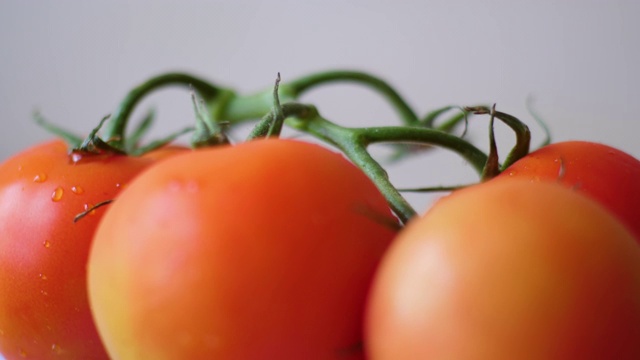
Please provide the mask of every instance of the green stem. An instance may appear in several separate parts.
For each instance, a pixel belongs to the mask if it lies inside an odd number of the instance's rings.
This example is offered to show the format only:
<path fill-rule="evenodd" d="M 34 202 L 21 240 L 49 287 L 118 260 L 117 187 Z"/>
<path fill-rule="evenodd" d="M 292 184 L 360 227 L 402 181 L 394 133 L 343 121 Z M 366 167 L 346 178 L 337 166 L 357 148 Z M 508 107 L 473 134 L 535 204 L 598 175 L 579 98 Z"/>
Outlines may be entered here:
<path fill-rule="evenodd" d="M 218 97 L 211 99 L 209 105 L 209 110 L 204 99 L 199 98 L 194 90 L 191 94 L 196 121 L 196 125 L 191 140 L 191 144 L 192 148 L 196 148 L 207 147 L 224 144 L 229 144 L 229 140 L 225 133 L 220 120 L 227 102 L 234 96 L 231 92 L 223 89 Z M 210 114 L 208 110 L 213 111 Z"/>
<path fill-rule="evenodd" d="M 491 115 L 489 123 L 489 146 L 490 146 L 488 158 L 485 166 L 482 173 L 481 180 L 484 181 L 488 180 L 498 175 L 500 172 L 499 156 L 498 153 L 497 144 L 495 140 L 494 124 L 495 114 L 495 104 L 491 109 Z"/>
<path fill-rule="evenodd" d="M 492 118 L 494 116 L 503 122 L 513 130 L 516 136 L 516 143 L 506 158 L 500 169 L 501 170 L 505 169 L 515 162 L 529 153 L 530 147 L 531 134 L 528 126 L 515 117 L 511 115 L 498 111 L 495 111 L 495 106 L 491 109 L 485 106 L 473 107 L 468 107 L 464 110 L 470 111 L 476 114 L 491 114 Z"/>
<path fill-rule="evenodd" d="M 281 120 L 285 120 L 288 118 L 295 117 L 303 119 L 313 118 L 313 117 L 317 116 L 317 110 L 312 105 L 304 105 L 299 103 L 291 102 L 292 103 L 278 104 L 278 109 L 273 109 L 268 113 L 254 126 L 247 139 L 249 141 L 268 136 L 274 122 Z M 291 122 L 294 119 L 290 119 Z"/>
<path fill-rule="evenodd" d="M 272 123 L 268 131 L 267 136 L 270 137 L 279 137 L 283 127 L 286 117 L 282 109 L 278 91 L 281 78 L 280 77 L 280 73 L 278 73 L 277 76 L 273 91 L 273 110 L 274 118 Z"/>
<path fill-rule="evenodd" d="M 454 151 L 470 163 L 477 172 L 481 173 L 488 156 L 473 145 L 454 135 L 434 129 L 422 128 L 398 127 L 372 127 L 358 129 L 358 131 L 362 131 L 366 144 L 390 142 L 413 143 L 435 145 Z"/>
<path fill-rule="evenodd" d="M 420 120 L 420 124 L 425 127 L 434 127 L 434 123 L 436 119 L 440 117 L 443 114 L 458 107 L 450 105 L 449 106 L 445 106 L 434 110 L 428 113 Z"/>
<path fill-rule="evenodd" d="M 504 163 L 502 165 L 501 170 L 505 169 L 521 158 L 525 156 L 529 153 L 530 147 L 531 134 L 528 126 L 512 115 L 497 111 L 495 113 L 495 117 L 501 120 L 515 131 L 516 137 L 516 144 L 512 149 L 505 159 Z"/>
<path fill-rule="evenodd" d="M 267 113 L 271 111 L 273 103 L 273 91 L 265 91 L 256 94 L 245 96 L 237 96 L 230 100 L 226 106 L 223 120 L 233 123 L 237 123 L 243 121 L 263 118 Z"/>
<path fill-rule="evenodd" d="M 384 81 L 374 76 L 365 73 L 354 71 L 329 71 L 308 75 L 290 82 L 280 84 L 279 96 L 281 102 L 293 101 L 297 99 L 304 93 L 320 85 L 335 82 L 354 82 L 368 86 L 379 93 L 390 102 L 406 124 L 415 125 L 419 123 L 418 117 L 411 107 L 407 104 L 397 91 Z M 247 96 L 237 96 L 228 103 L 225 114 L 225 120 L 235 123 L 247 120 L 261 118 L 272 109 L 273 101 L 272 90 L 267 90 Z"/>
<path fill-rule="evenodd" d="M 34 112 L 33 117 L 36 123 L 47 131 L 63 139 L 71 149 L 77 148 L 83 143 L 83 139 L 67 130 L 60 127 L 54 124 L 50 123 L 38 112 Z"/>
<path fill-rule="evenodd" d="M 154 121 L 155 115 L 155 111 L 152 109 L 147 112 L 147 113 L 141 121 L 134 129 L 130 134 L 125 140 L 125 148 L 128 153 L 133 152 L 139 144 L 140 141 L 144 135 L 148 132 Z"/>
<path fill-rule="evenodd" d="M 467 187 L 475 185 L 476 184 L 465 184 L 463 185 L 440 186 L 427 187 L 415 188 L 399 188 L 398 191 L 401 192 L 416 192 L 423 193 L 427 192 L 431 193 L 438 192 L 449 192 L 461 189 Z"/>
<path fill-rule="evenodd" d="M 536 122 L 542 129 L 545 136 L 540 144 L 537 148 L 541 148 L 550 144 L 552 140 L 551 131 L 547 124 L 534 108 L 533 103 L 533 98 L 528 96 L 526 103 L 527 110 Z"/>
<path fill-rule="evenodd" d="M 135 88 L 129 92 L 113 114 L 110 122 L 105 125 L 105 137 L 109 139 L 113 139 L 112 145 L 119 148 L 123 148 L 123 142 L 126 125 L 131 114 L 136 105 L 147 95 L 161 87 L 168 86 L 180 85 L 188 87 L 193 87 L 204 99 L 209 100 L 217 96 L 222 89 L 214 85 L 195 76 L 184 73 L 168 73 L 150 79 Z"/>
<path fill-rule="evenodd" d="M 307 105 L 287 103 L 283 105 L 286 114 L 294 113 L 288 109 L 296 107 L 298 114 L 297 119 L 290 119 L 289 125 L 300 130 L 308 133 L 337 147 L 352 161 L 370 177 L 387 200 L 395 214 L 404 223 L 416 215 L 415 211 L 395 187 L 391 183 L 387 173 L 381 165 L 368 153 L 367 148 L 370 144 L 384 142 L 407 142 L 424 143 L 442 146 L 456 152 L 469 161 L 476 170 L 481 173 L 487 158 L 483 152 L 458 137 L 437 130 L 421 128 L 397 127 L 347 128 L 337 125 L 321 117 L 313 107 Z M 301 116 L 301 109 L 307 108 L 306 116 Z"/>
<path fill-rule="evenodd" d="M 339 70 L 316 73 L 303 77 L 282 85 L 283 93 L 285 90 L 291 94 L 292 98 L 297 98 L 307 91 L 313 88 L 327 83 L 338 82 L 350 82 L 359 83 L 369 87 L 379 93 L 388 100 L 401 117 L 404 123 L 408 125 L 415 125 L 419 123 L 419 119 L 415 112 L 393 87 L 383 80 L 367 73 L 356 71 Z"/>
<path fill-rule="evenodd" d="M 386 198 L 391 208 L 398 218 L 405 224 L 412 218 L 416 216 L 416 212 L 406 200 L 391 183 L 387 173 L 381 165 L 370 155 L 366 149 L 366 143 L 359 133 L 353 129 L 345 128 L 339 126 L 317 115 L 315 117 L 306 119 L 300 129 L 305 131 L 332 144 L 338 148 L 375 183 L 379 190 Z"/>

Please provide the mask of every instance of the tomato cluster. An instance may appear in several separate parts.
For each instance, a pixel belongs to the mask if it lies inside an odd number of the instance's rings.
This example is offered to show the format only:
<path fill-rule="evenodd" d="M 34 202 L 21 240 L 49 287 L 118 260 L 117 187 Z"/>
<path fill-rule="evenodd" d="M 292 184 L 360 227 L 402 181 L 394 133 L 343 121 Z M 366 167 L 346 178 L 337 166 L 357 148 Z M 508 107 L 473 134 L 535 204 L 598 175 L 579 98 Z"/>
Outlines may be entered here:
<path fill-rule="evenodd" d="M 640 161 L 615 148 L 585 141 L 556 142 L 524 155 L 494 177 L 452 192 L 438 200 L 427 212 L 404 221 L 397 197 L 375 176 L 386 176 L 331 136 L 332 125 L 327 126 L 318 132 L 350 157 L 304 140 L 267 138 L 190 150 L 170 145 L 137 157 L 117 152 L 69 153 L 63 141 L 46 142 L 16 155 L 0 166 L 0 353 L 10 359 L 444 359 L 640 359 Z M 402 128 L 397 137 L 411 138 L 422 130 Z M 301 117 L 310 108 L 282 108 Z M 491 161 L 473 154 L 468 157 Z"/>
<path fill-rule="evenodd" d="M 606 359 L 640 359 L 640 250 L 638 246 L 640 162 L 623 152 L 601 144 L 585 142 L 562 142 L 541 148 L 518 161 L 493 180 L 458 191 L 442 199 L 422 217 L 412 222 L 397 238 L 385 258 L 378 273 L 368 309 L 367 328 L 368 351 L 376 359 Z"/>

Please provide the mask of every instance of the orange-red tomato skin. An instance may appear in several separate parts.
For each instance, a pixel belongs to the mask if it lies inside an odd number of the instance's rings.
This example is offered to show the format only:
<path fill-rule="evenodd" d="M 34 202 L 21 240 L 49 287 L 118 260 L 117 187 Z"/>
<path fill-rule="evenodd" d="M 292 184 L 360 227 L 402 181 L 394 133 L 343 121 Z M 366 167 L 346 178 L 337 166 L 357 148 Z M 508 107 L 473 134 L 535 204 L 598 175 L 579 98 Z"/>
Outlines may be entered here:
<path fill-rule="evenodd" d="M 89 250 L 96 227 L 106 208 L 97 208 L 76 223 L 73 218 L 101 201 L 113 199 L 134 177 L 153 163 L 151 159 L 114 155 L 84 156 L 75 163 L 69 155 L 67 145 L 61 141 L 55 140 L 34 146 L 6 160 L 0 167 L 0 275 L 0 352 L 8 359 L 28 358 L 37 359 L 108 359 L 107 354 L 99 338 L 89 309 L 86 285 L 86 268 Z"/>
<path fill-rule="evenodd" d="M 384 258 L 375 279 L 368 307 L 365 344 L 370 359 L 639 359 L 640 353 L 640 250 L 628 230 L 600 204 L 563 186 L 544 182 L 534 183 L 524 180 L 492 181 L 455 192 L 439 201 L 422 217 L 411 222 L 397 238 Z"/>
<path fill-rule="evenodd" d="M 362 315 L 370 281 L 381 256 L 396 234 L 369 215 L 392 217 L 385 200 L 366 176 L 341 156 L 319 146 L 290 140 L 259 140 L 236 146 L 199 150 L 164 161 L 136 179 L 108 212 L 97 234 L 89 266 L 90 298 L 100 331 L 112 357 L 125 359 L 142 358 L 167 359 L 206 358 L 244 359 L 269 358 L 362 358 Z"/>
<path fill-rule="evenodd" d="M 620 150 L 604 144 L 585 141 L 566 141 L 551 144 L 534 151 L 515 163 L 503 172 L 498 178 L 520 178 L 532 181 L 549 181 L 561 183 L 601 203 L 621 220 L 631 231 L 640 243 L 640 160 Z"/>

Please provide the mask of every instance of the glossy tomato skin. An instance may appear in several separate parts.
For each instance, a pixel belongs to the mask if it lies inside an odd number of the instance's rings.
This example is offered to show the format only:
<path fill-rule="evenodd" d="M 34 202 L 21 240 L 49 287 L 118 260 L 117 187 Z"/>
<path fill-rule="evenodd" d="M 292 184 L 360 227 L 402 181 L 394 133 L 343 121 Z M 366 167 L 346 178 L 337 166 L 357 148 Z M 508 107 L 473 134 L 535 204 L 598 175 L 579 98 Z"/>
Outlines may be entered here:
<path fill-rule="evenodd" d="M 153 160 L 154 162 L 166 159 L 185 152 L 191 151 L 191 148 L 178 144 L 168 144 L 168 145 L 161 147 L 150 152 L 145 153 L 142 157 Z"/>
<path fill-rule="evenodd" d="M 622 151 L 604 144 L 584 141 L 567 141 L 548 145 L 533 152 L 518 161 L 502 173 L 498 178 L 523 178 L 532 181 L 552 181 L 561 183 L 600 202 L 620 219 L 629 228 L 640 243 L 640 160 Z"/>
<path fill-rule="evenodd" d="M 426 215 L 409 223 L 394 242 L 382 262 L 374 283 L 368 309 L 366 345 L 371 359 L 640 359 L 640 249 L 627 229 L 598 203 L 557 184 L 510 180 L 483 184 L 458 191 L 436 203 Z"/>
<path fill-rule="evenodd" d="M 386 202 L 371 181 L 358 169 L 340 155 L 316 145 L 290 140 L 258 140 L 236 146 L 196 151 L 164 161 L 136 179 L 108 211 L 97 232 L 89 263 L 89 285 L 90 299 L 99 330 L 112 357 L 118 359 L 362 359 L 362 320 L 366 295 L 376 266 L 396 232 L 377 221 L 381 216 L 393 219 Z"/>
<path fill-rule="evenodd" d="M 67 146 L 61 141 L 51 141 L 33 147 L 9 159 L 0 166 L 0 275 L 0 352 L 8 359 L 28 358 L 37 359 L 104 359 L 108 358 L 99 338 L 89 310 L 86 286 L 86 264 L 93 235 L 105 208 L 98 208 L 74 224 L 74 217 L 96 203 L 113 198 L 136 175 L 153 162 L 147 159 L 113 156 L 85 157 L 74 163 L 68 155 Z"/>

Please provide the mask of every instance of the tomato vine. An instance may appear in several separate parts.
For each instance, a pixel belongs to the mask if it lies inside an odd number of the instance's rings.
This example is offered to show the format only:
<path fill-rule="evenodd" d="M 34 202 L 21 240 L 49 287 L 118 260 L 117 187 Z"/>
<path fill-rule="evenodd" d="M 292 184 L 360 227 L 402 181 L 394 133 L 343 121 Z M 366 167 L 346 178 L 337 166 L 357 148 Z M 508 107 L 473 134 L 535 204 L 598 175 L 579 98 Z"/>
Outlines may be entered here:
<path fill-rule="evenodd" d="M 485 304 L 498 297 L 501 306 L 515 299 L 518 309 L 547 309 L 547 300 L 556 298 L 548 284 L 566 285 L 581 276 L 562 302 L 569 305 L 607 291 L 613 279 L 623 285 L 622 299 L 639 288 L 637 262 L 638 218 L 640 161 L 606 145 L 584 142 L 556 143 L 531 152 L 531 132 L 524 122 L 491 106 L 443 106 L 420 116 L 397 90 L 384 80 L 360 71 L 340 70 L 321 72 L 282 82 L 279 73 L 273 86 L 247 95 L 188 73 L 166 73 L 149 79 L 131 90 L 111 115 L 104 116 L 87 137 L 81 138 L 35 114 L 36 122 L 62 139 L 32 148 L 4 163 L 0 194 L 7 200 L 0 228 L 8 235 L 0 242 L 3 271 L 8 274 L 0 287 L 15 294 L 0 309 L 2 323 L 0 347 L 5 354 L 43 358 L 65 354 L 74 357 L 131 350 L 130 341 L 143 333 L 135 350 L 147 357 L 163 353 L 179 358 L 201 357 L 202 345 L 184 347 L 182 340 L 160 347 L 176 328 L 188 328 L 194 339 L 210 344 L 209 334 L 226 333 L 225 342 L 218 342 L 208 350 L 250 358 L 263 351 L 283 350 L 297 358 L 310 354 L 360 353 L 381 351 L 376 345 L 402 333 L 404 322 L 383 323 L 398 302 L 384 297 L 406 292 L 398 281 L 379 282 L 369 302 L 374 276 L 389 247 L 408 239 L 409 248 L 389 270 L 392 275 L 415 254 L 415 266 L 429 265 L 436 282 L 417 280 L 428 285 L 427 298 L 437 290 L 444 265 L 447 273 L 459 272 L 465 288 L 474 276 L 496 279 L 508 273 Z M 442 148 L 461 156 L 477 173 L 481 184 L 403 189 L 393 185 L 386 169 L 369 151 L 373 144 L 391 144 L 395 161 L 422 150 Z M 315 104 L 300 101 L 302 95 L 317 87 L 346 82 L 360 85 L 378 94 L 394 110 L 399 121 L 396 125 L 348 127 L 324 116 Z M 145 97 L 166 86 L 180 86 L 191 90 L 195 122 L 161 139 L 141 145 L 156 115 L 151 110 L 128 131 L 131 114 Z M 588 316 L 598 308 L 597 302 L 587 302 L 569 319 L 595 319 L 595 327 L 575 321 L 573 330 L 604 336 L 589 329 L 607 329 L 612 318 L 621 334 L 635 334 L 619 343 L 596 343 L 595 351 L 636 351 L 639 309 L 633 301 L 618 302 L 614 294 L 610 309 L 622 309 L 613 315 Z M 443 200 L 426 215 L 402 229 L 418 213 L 401 194 L 405 191 L 448 191 L 469 187 Z M 488 151 L 483 151 L 465 137 L 470 116 L 488 115 Z M 516 142 L 501 161 L 494 131 L 497 120 L 514 132 Z M 306 134 L 339 151 L 341 155 L 309 142 L 278 139 L 285 128 Z M 415 301 L 417 315 L 426 304 L 461 304 L 449 278 L 438 297 L 452 296 L 453 301 Z M 243 143 L 233 145 L 227 131 L 250 121 L 254 125 Z M 572 334 L 563 327 L 542 327 L 538 338 L 553 345 L 557 334 Z M 515 284 L 533 284 L 534 296 L 513 297 Z M 186 147 L 169 143 L 189 132 L 191 148 L 211 148 L 189 153 Z M 511 272 L 539 280 L 540 268 L 550 277 L 539 286 L 512 276 Z M 450 343 L 466 343 L 474 354 L 476 337 L 460 338 L 455 330 Z M 528 310 L 519 315 L 526 329 L 540 322 Z M 429 318 L 418 326 L 441 333 Z M 517 254 L 534 254 L 532 263 L 521 262 Z M 566 350 L 579 354 L 591 353 L 581 345 Z M 562 278 L 568 264 L 574 268 L 570 281 Z M 414 350 L 399 336 L 398 348 Z M 531 114 L 536 121 L 550 137 L 538 114 Z M 360 331 L 364 315 L 369 333 Z M 487 263 L 510 267 L 484 269 Z M 440 317 L 443 308 L 426 309 Z M 415 244 L 430 243 L 426 253 Z M 512 321 L 507 320 L 505 330 L 512 334 Z M 30 268 L 24 266 L 26 258 L 35 260 Z M 421 289 L 409 280 L 407 289 Z M 460 252 L 463 260 L 449 262 Z M 406 274 L 415 274 L 414 268 L 406 267 Z M 482 298 L 482 291 L 467 298 Z M 177 304 L 189 311 L 174 311 Z M 447 345 L 443 351 L 459 350 Z M 375 304 L 365 313 L 366 303 Z"/>
<path fill-rule="evenodd" d="M 530 134 L 528 127 L 518 119 L 508 114 L 491 110 L 487 106 L 462 107 L 460 113 L 437 125 L 435 120 L 456 106 L 446 106 L 428 113 L 421 118 L 402 96 L 387 82 L 373 75 L 357 71 L 339 70 L 315 73 L 281 84 L 279 76 L 275 87 L 244 96 L 230 88 L 219 86 L 194 75 L 183 73 L 167 73 L 149 79 L 129 92 L 113 114 L 110 122 L 105 125 L 105 138 L 114 139 L 110 144 L 116 148 L 126 148 L 123 139 L 129 116 L 144 97 L 165 86 L 183 86 L 192 89 L 202 101 L 193 98 L 197 120 L 192 138 L 192 147 L 209 146 L 229 142 L 224 134 L 226 127 L 252 120 L 259 120 L 247 140 L 265 136 L 277 136 L 284 124 L 299 131 L 309 134 L 339 149 L 371 178 L 386 198 L 395 214 L 404 224 L 417 213 L 390 181 L 386 171 L 371 155 L 367 149 L 369 145 L 379 143 L 425 145 L 442 147 L 458 154 L 469 163 L 484 179 L 493 176 L 529 152 Z M 314 105 L 297 102 L 301 95 L 314 88 L 328 84 L 345 82 L 359 84 L 377 93 L 390 104 L 400 118 L 400 125 L 356 128 L 344 127 L 322 116 Z M 492 150 L 487 154 L 461 136 L 453 134 L 453 129 L 462 122 L 466 122 L 468 114 L 489 114 L 502 121 L 516 133 L 516 144 L 506 158 L 505 162 L 488 175 L 487 169 L 497 163 L 497 152 Z M 491 139 L 493 133 L 491 124 Z"/>

